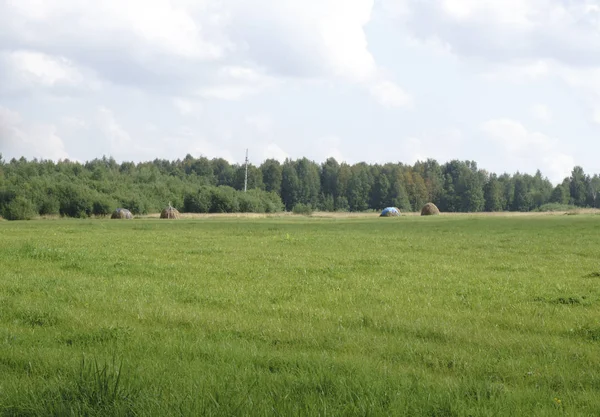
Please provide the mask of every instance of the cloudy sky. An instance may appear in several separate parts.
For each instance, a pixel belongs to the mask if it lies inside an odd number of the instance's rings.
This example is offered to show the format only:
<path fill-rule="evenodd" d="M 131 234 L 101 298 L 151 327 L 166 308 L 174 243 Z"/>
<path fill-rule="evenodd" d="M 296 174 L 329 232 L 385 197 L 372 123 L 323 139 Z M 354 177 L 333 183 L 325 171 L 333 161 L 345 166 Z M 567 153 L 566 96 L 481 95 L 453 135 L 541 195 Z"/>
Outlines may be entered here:
<path fill-rule="evenodd" d="M 496 172 L 534 172 L 538 168 L 554 182 L 561 180 L 577 163 L 590 173 L 600 171 L 600 0 L 56 0 L 0 0 L 0 151 L 6 160 L 15 157 L 88 160 L 105 155 L 120 160 L 182 159 L 187 153 L 242 162 L 247 147 L 254 164 L 267 158 L 304 157 L 321 161 L 330 156 L 349 162 L 413 162 L 431 157 L 443 162 L 456 158 L 477 160 L 479 166 Z"/>

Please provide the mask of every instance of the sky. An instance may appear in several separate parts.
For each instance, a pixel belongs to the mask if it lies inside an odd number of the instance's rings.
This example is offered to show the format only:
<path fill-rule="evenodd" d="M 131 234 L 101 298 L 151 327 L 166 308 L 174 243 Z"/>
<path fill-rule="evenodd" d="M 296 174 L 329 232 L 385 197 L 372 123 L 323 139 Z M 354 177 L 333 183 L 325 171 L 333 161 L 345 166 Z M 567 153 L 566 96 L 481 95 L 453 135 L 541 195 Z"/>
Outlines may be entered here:
<path fill-rule="evenodd" d="M 85 161 L 110 155 L 118 161 L 176 160 L 187 156 L 223 157 L 233 163 L 242 163 L 248 147 L 251 163 L 260 164 L 263 160 L 307 157 L 320 163 L 330 156 L 349 163 L 414 162 L 432 157 L 442 163 L 452 159 L 475 160 L 479 167 L 499 174 L 540 171 L 556 184 L 578 164 L 588 173 L 600 173 L 600 0 L 71 0 L 0 0 L 0 150 L 5 160 L 20 157 Z"/>

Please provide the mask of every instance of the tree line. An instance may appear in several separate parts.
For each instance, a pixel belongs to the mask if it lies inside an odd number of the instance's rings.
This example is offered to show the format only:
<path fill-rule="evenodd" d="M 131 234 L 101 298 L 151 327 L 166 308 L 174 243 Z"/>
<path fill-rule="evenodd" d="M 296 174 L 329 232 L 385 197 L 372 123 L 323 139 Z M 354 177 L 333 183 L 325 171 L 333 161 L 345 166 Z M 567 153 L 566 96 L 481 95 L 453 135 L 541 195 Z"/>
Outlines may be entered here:
<path fill-rule="evenodd" d="M 352 211 L 379 210 L 393 205 L 404 211 L 418 211 L 426 202 L 433 202 L 444 212 L 517 211 L 543 210 L 550 204 L 557 206 L 600 207 L 600 177 L 587 175 L 579 165 L 573 169 L 571 175 L 555 186 L 538 170 L 534 175 L 519 173 L 498 175 L 479 168 L 475 161 L 454 160 L 441 164 L 432 159 L 409 165 L 400 163 L 368 164 L 363 162 L 351 165 L 331 158 L 320 164 L 305 158 L 280 162 L 273 159 L 265 160 L 260 166 L 248 165 L 248 192 L 244 194 L 245 166 L 231 163 L 221 158 L 196 158 L 188 154 L 185 158 L 173 161 L 161 159 L 139 163 L 127 162 L 118 163 L 112 158 L 105 157 L 86 162 L 15 159 L 6 162 L 0 154 L 0 214 L 6 219 L 22 219 L 42 215 L 60 215 L 74 217 L 100 216 L 108 214 L 118 207 L 128 208 L 135 214 L 158 212 L 169 203 L 185 212 L 264 212 L 291 211 L 296 207 L 327 211 Z"/>

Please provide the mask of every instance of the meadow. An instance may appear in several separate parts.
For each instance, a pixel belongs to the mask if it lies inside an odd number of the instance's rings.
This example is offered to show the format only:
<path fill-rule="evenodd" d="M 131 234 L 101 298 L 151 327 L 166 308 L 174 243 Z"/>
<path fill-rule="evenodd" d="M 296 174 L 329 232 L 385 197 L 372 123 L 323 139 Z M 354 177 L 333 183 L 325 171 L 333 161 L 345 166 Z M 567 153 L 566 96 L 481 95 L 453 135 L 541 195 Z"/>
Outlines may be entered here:
<path fill-rule="evenodd" d="M 583 214 L 572 216 L 456 216 L 384 218 L 328 218 L 289 216 L 258 218 L 214 217 L 173 221 L 153 219 L 115 220 L 40 220 L 25 222 L 0 222 L 0 416 L 126 415 L 155 416 L 199 415 L 222 416 L 600 416 L 600 215 Z"/>

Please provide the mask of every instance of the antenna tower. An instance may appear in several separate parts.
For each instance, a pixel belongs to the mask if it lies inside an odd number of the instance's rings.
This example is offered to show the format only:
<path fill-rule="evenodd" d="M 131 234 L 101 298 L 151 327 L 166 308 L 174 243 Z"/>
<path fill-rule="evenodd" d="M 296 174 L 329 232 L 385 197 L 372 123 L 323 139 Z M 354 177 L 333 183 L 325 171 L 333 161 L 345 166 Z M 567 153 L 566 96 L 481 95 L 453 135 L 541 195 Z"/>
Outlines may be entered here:
<path fill-rule="evenodd" d="M 245 168 L 245 177 L 244 188 L 244 192 L 248 191 L 247 190 L 248 174 L 248 164 L 249 160 L 248 159 L 248 149 L 246 149 Z"/>

